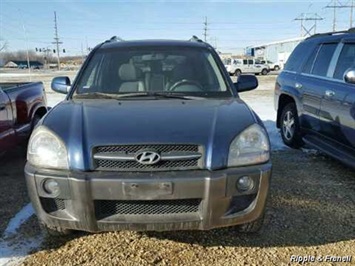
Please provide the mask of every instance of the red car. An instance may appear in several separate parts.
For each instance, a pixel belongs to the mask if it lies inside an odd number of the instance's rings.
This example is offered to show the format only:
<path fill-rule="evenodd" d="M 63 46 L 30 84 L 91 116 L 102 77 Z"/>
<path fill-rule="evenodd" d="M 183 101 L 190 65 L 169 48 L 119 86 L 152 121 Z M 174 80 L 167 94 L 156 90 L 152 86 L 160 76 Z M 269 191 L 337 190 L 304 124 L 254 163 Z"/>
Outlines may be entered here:
<path fill-rule="evenodd" d="M 27 83 L 0 83 L 0 154 L 20 143 L 27 140 L 37 122 L 47 113 L 46 97 L 44 87 L 42 82 L 31 82 Z"/>

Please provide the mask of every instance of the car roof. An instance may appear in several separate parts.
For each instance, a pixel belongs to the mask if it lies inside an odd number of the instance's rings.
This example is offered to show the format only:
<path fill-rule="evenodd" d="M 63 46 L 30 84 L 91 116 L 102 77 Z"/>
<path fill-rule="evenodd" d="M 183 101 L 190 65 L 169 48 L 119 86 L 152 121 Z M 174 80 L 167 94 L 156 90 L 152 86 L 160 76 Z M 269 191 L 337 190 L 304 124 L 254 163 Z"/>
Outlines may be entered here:
<path fill-rule="evenodd" d="M 316 34 L 310 37 L 305 40 L 307 42 L 318 42 L 316 43 L 323 42 L 339 42 L 343 40 L 344 39 L 354 39 L 355 41 L 355 31 L 352 29 L 348 30 L 350 31 L 332 32 L 326 33 Z"/>
<path fill-rule="evenodd" d="M 202 41 L 198 40 L 185 41 L 179 40 L 142 40 L 122 41 L 110 40 L 105 42 L 104 42 L 100 48 L 101 49 L 112 49 L 116 48 L 135 47 L 137 48 L 142 47 L 157 47 L 155 46 L 164 47 L 187 47 L 204 48 L 208 48 L 212 47 L 208 44 Z"/>

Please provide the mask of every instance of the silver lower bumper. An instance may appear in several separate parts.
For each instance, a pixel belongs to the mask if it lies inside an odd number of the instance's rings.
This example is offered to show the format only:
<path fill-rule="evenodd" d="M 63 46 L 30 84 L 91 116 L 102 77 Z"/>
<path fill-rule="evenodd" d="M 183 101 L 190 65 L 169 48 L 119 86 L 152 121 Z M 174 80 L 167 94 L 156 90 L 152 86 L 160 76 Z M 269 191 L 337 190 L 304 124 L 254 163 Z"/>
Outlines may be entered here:
<path fill-rule="evenodd" d="M 35 169 L 27 163 L 25 170 L 26 180 L 31 200 L 39 219 L 48 225 L 71 229 L 94 232 L 120 230 L 154 230 L 158 231 L 167 230 L 184 230 L 195 229 L 204 230 L 247 223 L 257 219 L 263 212 L 268 192 L 271 175 L 271 163 L 261 165 L 213 171 L 187 171 L 140 173 L 94 172 L 90 173 L 46 170 Z M 239 177 L 246 176 L 252 177 L 256 185 L 252 190 L 244 193 L 237 190 L 235 184 Z M 55 196 L 48 195 L 43 189 L 43 182 L 47 179 L 55 179 L 60 187 L 60 194 Z M 130 207 L 133 202 L 137 208 L 134 212 Z M 102 204 L 107 204 L 106 210 L 102 211 Z M 149 204 L 140 208 L 139 203 Z M 198 206 L 184 206 L 188 204 L 198 204 Z M 155 209 L 149 211 L 152 203 Z M 127 204 L 125 209 L 119 204 Z"/>

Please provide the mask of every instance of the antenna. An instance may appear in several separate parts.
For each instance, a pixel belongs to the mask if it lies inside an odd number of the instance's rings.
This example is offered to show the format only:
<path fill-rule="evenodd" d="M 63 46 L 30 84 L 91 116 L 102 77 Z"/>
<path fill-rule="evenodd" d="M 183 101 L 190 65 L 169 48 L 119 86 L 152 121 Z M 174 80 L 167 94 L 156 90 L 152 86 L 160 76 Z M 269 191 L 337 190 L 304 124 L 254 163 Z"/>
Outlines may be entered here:
<path fill-rule="evenodd" d="M 54 42 L 51 43 L 56 44 L 57 59 L 58 69 L 59 71 L 60 69 L 60 56 L 59 45 L 63 43 L 64 42 L 60 42 L 58 35 L 58 31 L 57 20 L 56 11 L 54 11 L 54 25 L 55 33 Z"/>
<path fill-rule="evenodd" d="M 317 21 L 323 20 L 322 16 L 321 18 L 317 13 L 312 14 L 306 13 L 302 13 L 300 16 L 294 19 L 296 21 L 301 21 L 301 31 L 300 36 L 303 37 L 309 35 L 307 36 L 311 36 L 312 35 L 311 31 L 313 30 L 313 34 L 317 33 L 316 32 L 317 25 Z M 313 23 L 311 26 L 307 27 L 306 27 L 304 22 L 308 22 L 306 21 L 313 21 Z"/>

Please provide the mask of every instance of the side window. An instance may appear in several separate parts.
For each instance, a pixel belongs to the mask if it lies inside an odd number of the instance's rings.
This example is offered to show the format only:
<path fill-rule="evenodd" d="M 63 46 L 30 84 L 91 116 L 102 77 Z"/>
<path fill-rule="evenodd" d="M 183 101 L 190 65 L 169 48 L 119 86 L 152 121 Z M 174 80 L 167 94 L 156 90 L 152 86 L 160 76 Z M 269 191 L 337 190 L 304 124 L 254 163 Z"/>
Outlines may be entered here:
<path fill-rule="evenodd" d="M 299 70 L 305 59 L 309 55 L 310 47 L 311 49 L 313 45 L 308 42 L 302 42 L 297 46 L 288 59 L 284 68 L 285 70 L 292 71 L 299 71 Z"/>
<path fill-rule="evenodd" d="M 248 64 L 248 60 L 243 59 L 245 60 L 243 60 L 243 65 L 247 65 Z"/>
<path fill-rule="evenodd" d="M 319 51 L 319 47 L 317 47 L 311 54 L 308 59 L 306 63 L 303 68 L 302 73 L 311 73 L 311 72 L 313 68 L 315 59 Z"/>
<path fill-rule="evenodd" d="M 253 60 L 248 60 L 248 64 L 251 65 L 253 65 Z"/>
<path fill-rule="evenodd" d="M 345 73 L 347 69 L 348 69 L 355 66 L 355 44 L 353 43 L 348 43 L 350 44 L 345 44 L 340 54 L 335 70 L 333 77 L 336 79 L 342 80 Z"/>
<path fill-rule="evenodd" d="M 317 54 L 317 57 L 315 61 L 311 72 L 312 74 L 325 77 L 327 74 L 330 62 L 332 58 L 337 45 L 336 43 L 332 44 L 323 44 L 320 48 Z"/>
<path fill-rule="evenodd" d="M 100 83 L 101 77 L 102 76 L 97 73 L 100 73 L 100 69 L 102 68 L 102 60 L 104 56 L 102 54 L 96 53 L 89 63 L 86 70 L 84 71 L 83 76 L 79 82 L 78 87 L 78 92 L 82 93 L 89 92 L 90 92 L 90 88 L 91 88 Z"/>

